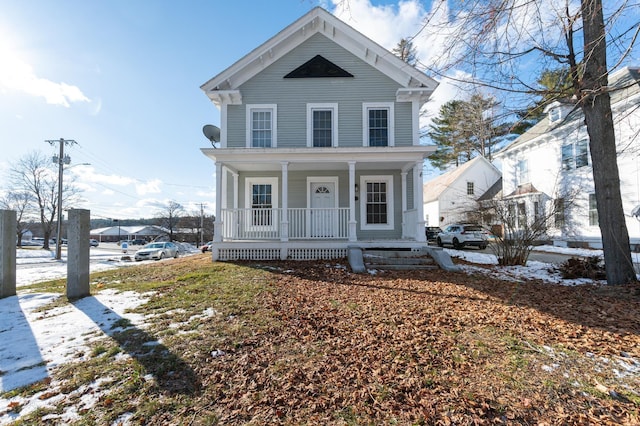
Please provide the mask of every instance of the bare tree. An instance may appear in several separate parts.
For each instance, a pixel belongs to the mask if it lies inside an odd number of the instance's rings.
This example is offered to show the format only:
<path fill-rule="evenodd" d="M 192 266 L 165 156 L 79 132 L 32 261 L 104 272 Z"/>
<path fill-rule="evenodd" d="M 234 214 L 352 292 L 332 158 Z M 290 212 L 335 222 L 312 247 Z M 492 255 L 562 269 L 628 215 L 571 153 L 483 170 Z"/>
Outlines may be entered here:
<path fill-rule="evenodd" d="M 45 249 L 49 249 L 49 241 L 51 237 L 57 214 L 58 188 L 58 180 L 57 173 L 51 169 L 51 160 L 39 151 L 33 151 L 17 161 L 9 171 L 9 180 L 14 191 L 26 194 L 31 198 L 42 228 Z M 72 202 L 77 198 L 78 191 L 72 180 L 65 183 L 63 190 L 63 205 Z"/>
<path fill-rule="evenodd" d="M 622 205 L 616 151 L 616 143 L 610 101 L 609 71 L 620 65 L 632 50 L 640 30 L 640 22 L 634 18 L 625 25 L 621 19 L 638 15 L 638 6 L 633 0 L 623 0 L 603 11 L 603 0 L 581 0 L 577 3 L 566 0 L 560 4 L 550 0 L 477 0 L 469 2 L 438 2 L 432 16 L 446 16 L 446 30 L 448 34 L 439 57 L 426 66 L 433 72 L 444 74 L 450 68 L 463 69 L 473 76 L 473 80 L 510 93 L 509 99 L 523 101 L 519 95 L 525 96 L 549 94 L 547 89 L 536 85 L 534 78 L 543 70 L 568 67 L 570 84 L 566 90 L 556 90 L 555 99 L 573 99 L 575 107 L 582 110 L 589 136 L 598 213 L 606 267 L 607 283 L 622 284 L 637 280 L 631 259 L 629 239 Z M 424 28 L 435 36 L 445 29 L 432 18 Z M 608 66 L 607 55 L 613 55 L 613 66 Z"/>
<path fill-rule="evenodd" d="M 543 193 L 539 193 L 536 202 L 531 205 L 523 202 L 519 202 L 517 198 L 495 198 L 481 202 L 477 212 L 484 222 L 501 224 L 501 230 L 492 229 L 495 241 L 490 247 L 496 256 L 499 264 L 504 266 L 525 265 L 535 244 L 548 238 L 552 231 L 566 226 L 565 219 L 575 204 L 580 190 L 573 188 L 568 188 L 563 192 L 556 192 L 556 198 L 552 198 Z"/>
<path fill-rule="evenodd" d="M 158 224 L 168 229 L 169 233 L 170 241 L 174 241 L 174 234 L 177 229 L 179 223 L 182 215 L 185 213 L 184 209 L 182 205 L 174 201 L 169 201 L 158 211 L 156 216 L 158 221 Z"/>
<path fill-rule="evenodd" d="M 28 228 L 26 226 L 26 219 L 28 219 L 33 210 L 34 200 L 30 193 L 22 191 L 8 191 L 0 200 L 0 206 L 4 209 L 12 210 L 16 211 L 16 216 L 17 224 L 16 222 L 17 243 L 18 247 L 22 247 L 22 239 Z"/>

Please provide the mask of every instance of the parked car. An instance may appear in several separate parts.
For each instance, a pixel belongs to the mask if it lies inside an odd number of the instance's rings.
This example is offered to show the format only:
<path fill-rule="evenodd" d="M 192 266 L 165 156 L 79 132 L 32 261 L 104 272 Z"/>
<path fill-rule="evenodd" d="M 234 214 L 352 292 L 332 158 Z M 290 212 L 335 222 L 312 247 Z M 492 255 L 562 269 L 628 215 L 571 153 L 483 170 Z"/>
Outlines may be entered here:
<path fill-rule="evenodd" d="M 428 241 L 436 241 L 438 233 L 442 232 L 442 230 L 440 227 L 432 226 L 426 226 L 425 228 L 425 232 L 427 240 Z"/>
<path fill-rule="evenodd" d="M 201 249 L 202 253 L 205 253 L 207 251 L 211 250 L 211 247 L 213 243 L 213 241 L 209 241 L 200 247 L 200 251 Z"/>
<path fill-rule="evenodd" d="M 179 254 L 177 245 L 171 242 L 153 242 L 155 243 L 150 243 L 144 246 L 135 253 L 134 258 L 136 261 L 149 260 L 160 260 L 164 258 L 172 257 L 177 258 Z"/>
<path fill-rule="evenodd" d="M 450 224 L 442 232 L 438 233 L 436 241 L 438 246 L 442 247 L 446 244 L 451 245 L 456 249 L 461 249 L 467 246 L 475 246 L 481 249 L 485 249 L 488 245 L 487 238 L 487 232 L 482 226 L 475 224 Z"/>
<path fill-rule="evenodd" d="M 91 247 L 96 247 L 100 244 L 99 243 L 96 239 L 90 239 L 90 241 L 89 242 Z"/>
<path fill-rule="evenodd" d="M 145 245 L 146 243 L 147 242 L 143 239 L 132 239 L 134 240 L 130 240 L 130 244 L 133 245 Z"/>

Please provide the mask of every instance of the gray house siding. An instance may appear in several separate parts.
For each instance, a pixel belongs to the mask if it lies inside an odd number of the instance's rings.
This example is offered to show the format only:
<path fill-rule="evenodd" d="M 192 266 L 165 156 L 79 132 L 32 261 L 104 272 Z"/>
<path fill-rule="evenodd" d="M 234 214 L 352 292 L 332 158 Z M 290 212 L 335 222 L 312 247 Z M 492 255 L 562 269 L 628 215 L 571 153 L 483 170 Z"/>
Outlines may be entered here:
<path fill-rule="evenodd" d="M 348 171 L 330 171 L 288 172 L 288 208 L 307 208 L 307 177 L 333 177 L 338 176 L 338 206 L 346 209 L 349 205 Z M 368 170 L 356 173 L 356 182 L 359 182 L 361 175 L 393 175 L 394 213 L 394 230 L 360 230 L 360 201 L 356 201 L 356 220 L 358 221 L 357 232 L 358 239 L 368 240 L 379 239 L 394 239 L 401 238 L 402 232 L 402 209 L 401 176 L 400 171 L 378 170 Z M 282 208 L 282 175 L 277 172 L 240 172 L 238 181 L 239 193 L 238 208 L 250 208 L 246 204 L 246 178 L 278 178 L 278 205 L 273 207 Z M 228 200 L 232 200 L 233 195 L 229 194 Z M 360 197 L 365 196 L 361 190 Z M 410 197 L 412 190 L 408 189 Z"/>
<path fill-rule="evenodd" d="M 306 104 L 311 103 L 338 103 L 338 142 L 340 147 L 355 147 L 363 145 L 363 131 L 362 104 L 368 102 L 394 102 L 395 146 L 412 146 L 411 102 L 395 102 L 396 92 L 400 85 L 367 63 L 359 59 L 321 34 L 316 34 L 279 60 L 239 87 L 243 97 L 243 105 L 229 105 L 227 111 L 227 147 L 246 147 L 246 104 L 277 104 L 277 147 L 305 147 L 307 135 L 307 115 Z M 354 78 L 282 78 L 287 74 L 318 54 L 352 74 Z"/>

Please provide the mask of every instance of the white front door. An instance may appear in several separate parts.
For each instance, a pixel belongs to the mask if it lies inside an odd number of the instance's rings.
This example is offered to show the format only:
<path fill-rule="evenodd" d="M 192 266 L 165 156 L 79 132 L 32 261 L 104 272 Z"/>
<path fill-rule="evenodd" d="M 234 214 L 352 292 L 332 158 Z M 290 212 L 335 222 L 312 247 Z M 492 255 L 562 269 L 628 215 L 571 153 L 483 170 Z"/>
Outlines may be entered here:
<path fill-rule="evenodd" d="M 336 195 L 336 186 L 335 182 L 312 182 L 310 185 L 310 225 L 311 237 L 319 238 L 326 237 L 334 237 L 337 224 Z"/>

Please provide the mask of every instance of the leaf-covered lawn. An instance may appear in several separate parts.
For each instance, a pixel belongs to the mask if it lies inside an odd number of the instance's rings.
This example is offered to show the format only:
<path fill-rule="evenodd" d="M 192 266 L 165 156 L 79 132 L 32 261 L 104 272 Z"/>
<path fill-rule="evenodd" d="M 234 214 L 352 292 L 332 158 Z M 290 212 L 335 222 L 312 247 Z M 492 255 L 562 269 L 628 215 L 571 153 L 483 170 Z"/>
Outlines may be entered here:
<path fill-rule="evenodd" d="M 65 377 L 71 388 L 106 375 L 116 379 L 102 385 L 100 402 L 84 415 L 86 424 L 112 422 L 127 412 L 129 424 L 615 424 L 639 424 L 640 394 L 640 291 L 639 287 L 607 288 L 591 286 L 567 287 L 530 282 L 505 282 L 479 275 L 438 271 L 379 272 L 375 275 L 352 273 L 338 262 L 287 262 L 211 264 L 205 256 L 130 270 L 120 288 L 135 280 L 142 289 L 154 289 L 156 295 L 141 309 L 148 317 L 148 333 L 162 340 L 162 350 L 139 354 L 130 347 L 136 336 L 116 339 L 109 345 L 133 355 L 128 361 L 116 361 L 117 353 L 106 344 L 88 375 L 89 366 L 70 368 Z M 152 372 L 154 379 L 124 380 L 132 377 L 144 377 Z"/>

